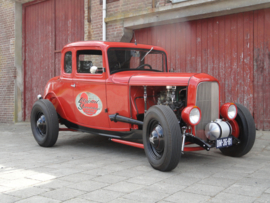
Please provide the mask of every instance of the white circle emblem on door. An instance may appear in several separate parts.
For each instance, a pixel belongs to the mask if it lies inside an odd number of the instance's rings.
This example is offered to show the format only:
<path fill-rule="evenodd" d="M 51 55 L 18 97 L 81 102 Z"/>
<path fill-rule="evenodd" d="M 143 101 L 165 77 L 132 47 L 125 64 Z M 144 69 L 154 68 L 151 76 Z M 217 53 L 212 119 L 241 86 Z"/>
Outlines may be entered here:
<path fill-rule="evenodd" d="M 82 92 L 78 94 L 75 101 L 77 109 L 83 114 L 90 117 L 97 116 L 102 110 L 102 103 L 99 97 L 96 95 L 92 93 L 88 92 Z"/>

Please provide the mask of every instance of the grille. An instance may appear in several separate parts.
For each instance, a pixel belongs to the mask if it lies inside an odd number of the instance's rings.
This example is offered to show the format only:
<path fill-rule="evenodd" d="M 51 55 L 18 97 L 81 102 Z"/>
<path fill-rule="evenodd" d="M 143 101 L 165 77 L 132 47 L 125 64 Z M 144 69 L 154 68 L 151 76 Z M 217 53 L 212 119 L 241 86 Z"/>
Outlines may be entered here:
<path fill-rule="evenodd" d="M 219 118 L 219 87 L 217 82 L 203 82 L 199 84 L 197 88 L 196 105 L 197 106 L 201 109 L 201 119 L 200 123 L 196 126 L 195 131 L 196 129 L 196 136 L 202 139 L 206 140 L 206 137 L 204 131 L 206 124 L 215 119 Z"/>

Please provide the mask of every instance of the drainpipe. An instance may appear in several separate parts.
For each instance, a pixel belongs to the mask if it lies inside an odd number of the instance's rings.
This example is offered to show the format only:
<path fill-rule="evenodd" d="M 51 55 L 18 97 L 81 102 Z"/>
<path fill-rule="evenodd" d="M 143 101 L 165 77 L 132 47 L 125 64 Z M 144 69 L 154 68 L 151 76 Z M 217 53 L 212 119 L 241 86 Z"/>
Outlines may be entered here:
<path fill-rule="evenodd" d="M 106 0 L 103 0 L 103 36 L 102 40 L 105 41 L 106 41 L 106 25 L 105 21 L 106 15 Z"/>

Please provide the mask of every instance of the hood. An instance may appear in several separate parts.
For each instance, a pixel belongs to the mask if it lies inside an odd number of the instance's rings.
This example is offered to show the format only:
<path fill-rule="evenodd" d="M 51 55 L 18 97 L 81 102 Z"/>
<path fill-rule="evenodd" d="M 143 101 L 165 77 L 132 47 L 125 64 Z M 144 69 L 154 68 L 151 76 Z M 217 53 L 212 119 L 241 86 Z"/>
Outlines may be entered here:
<path fill-rule="evenodd" d="M 134 86 L 139 86 L 143 85 L 150 86 L 164 86 L 168 85 L 175 86 L 187 86 L 191 77 L 195 75 L 197 76 L 195 77 L 200 79 L 200 78 L 204 81 L 216 80 L 216 79 L 209 75 L 200 73 L 188 73 L 160 72 L 144 71 L 146 72 L 139 71 L 141 72 L 135 71 L 125 71 L 117 73 L 116 73 L 111 76 L 112 78 L 112 82 L 116 84 L 124 84 Z"/>

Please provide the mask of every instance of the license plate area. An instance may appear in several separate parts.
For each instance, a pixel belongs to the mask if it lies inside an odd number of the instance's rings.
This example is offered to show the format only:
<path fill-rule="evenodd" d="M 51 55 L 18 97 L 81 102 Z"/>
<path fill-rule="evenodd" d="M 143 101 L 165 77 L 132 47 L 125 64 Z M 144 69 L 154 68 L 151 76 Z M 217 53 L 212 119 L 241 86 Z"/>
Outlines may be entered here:
<path fill-rule="evenodd" d="M 232 136 L 228 136 L 230 137 L 221 138 L 216 140 L 216 148 L 223 148 L 232 146 L 233 142 L 233 140 Z"/>

